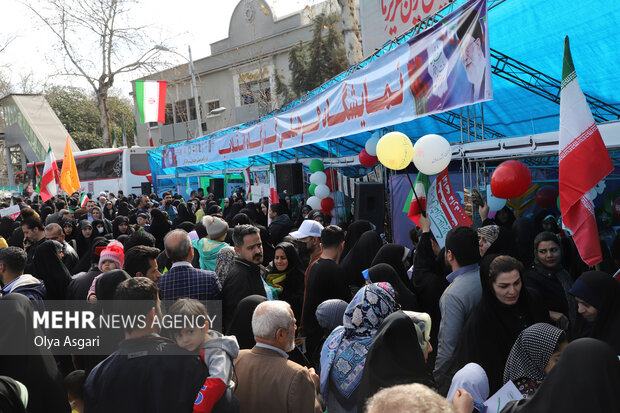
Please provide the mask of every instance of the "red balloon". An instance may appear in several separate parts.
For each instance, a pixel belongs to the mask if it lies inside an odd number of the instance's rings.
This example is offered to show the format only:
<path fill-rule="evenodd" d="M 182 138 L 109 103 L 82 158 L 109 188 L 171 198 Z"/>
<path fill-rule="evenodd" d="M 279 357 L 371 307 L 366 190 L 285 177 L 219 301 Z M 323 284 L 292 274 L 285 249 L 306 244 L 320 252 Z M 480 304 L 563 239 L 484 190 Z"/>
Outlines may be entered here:
<path fill-rule="evenodd" d="M 491 180 L 491 191 L 494 197 L 505 199 L 512 199 L 520 196 L 528 190 L 532 181 L 531 173 L 526 165 L 519 161 L 515 160 L 508 160 L 500 164 L 493 173 Z"/>
<path fill-rule="evenodd" d="M 613 214 L 616 219 L 620 219 L 620 197 L 619 197 L 614 201 L 613 206 Z"/>
<path fill-rule="evenodd" d="M 323 171 L 326 175 L 327 176 L 327 180 L 326 185 L 330 188 L 330 192 L 334 192 L 334 191 L 338 190 L 338 186 L 337 173 L 333 168 L 328 168 Z"/>
<path fill-rule="evenodd" d="M 362 165 L 367 167 L 371 167 L 375 165 L 378 161 L 378 159 L 376 156 L 372 156 L 367 153 L 365 149 L 364 149 L 360 152 L 359 156 L 359 160 Z"/>
<path fill-rule="evenodd" d="M 321 211 L 324 215 L 329 216 L 331 216 L 331 210 L 327 210 L 323 209 Z"/>
<path fill-rule="evenodd" d="M 330 197 L 327 197 L 321 200 L 321 209 L 326 211 L 330 211 L 334 208 L 335 204 L 334 200 Z"/>
<path fill-rule="evenodd" d="M 540 187 L 536 193 L 536 203 L 543 208 L 553 208 L 556 204 L 557 199 L 558 195 L 558 189 L 548 185 L 546 186 Z"/>

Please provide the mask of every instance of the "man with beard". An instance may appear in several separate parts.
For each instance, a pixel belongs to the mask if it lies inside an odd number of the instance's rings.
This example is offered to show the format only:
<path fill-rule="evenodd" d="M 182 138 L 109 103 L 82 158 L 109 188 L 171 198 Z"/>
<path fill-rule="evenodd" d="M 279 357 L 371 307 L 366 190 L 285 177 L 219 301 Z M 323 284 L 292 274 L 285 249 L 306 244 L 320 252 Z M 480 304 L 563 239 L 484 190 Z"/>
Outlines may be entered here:
<path fill-rule="evenodd" d="M 319 378 L 314 371 L 288 360 L 287 352 L 294 350 L 295 331 L 296 327 L 293 311 L 288 303 L 281 301 L 266 301 L 257 306 L 252 317 L 252 330 L 257 344 L 250 350 L 241 350 L 234 364 L 237 381 L 235 394 L 240 402 L 240 413 L 258 411 L 318 413 L 322 411 L 317 396 Z"/>
<path fill-rule="evenodd" d="M 84 400 L 85 410 L 93 413 L 102 412 L 172 412 L 191 411 L 196 397 L 208 374 L 205 364 L 195 355 L 177 346 L 174 342 L 158 335 L 161 321 L 161 312 L 157 286 L 153 281 L 145 277 L 135 277 L 124 281 L 117 287 L 114 297 L 120 304 L 114 308 L 126 317 L 144 317 L 144 323 L 136 323 L 133 327 L 128 324 L 125 330 L 125 340 L 120 343 L 119 349 L 94 368 L 89 375 L 85 383 Z"/>
<path fill-rule="evenodd" d="M 160 206 L 160 210 L 168 213 L 168 215 L 171 221 L 174 221 L 178 214 L 178 212 L 176 208 L 172 203 L 172 194 L 169 192 L 164 192 L 162 195 L 162 205 Z"/>
<path fill-rule="evenodd" d="M 237 255 L 234 260 L 233 264 L 223 285 L 222 294 L 223 303 L 222 303 L 224 327 L 228 327 L 237 306 L 240 301 L 250 295 L 257 295 L 266 296 L 266 292 L 261 275 L 262 268 L 260 264 L 263 262 L 263 249 L 259 229 L 251 225 L 245 224 L 239 225 L 234 228 L 233 236 L 234 248 Z"/>

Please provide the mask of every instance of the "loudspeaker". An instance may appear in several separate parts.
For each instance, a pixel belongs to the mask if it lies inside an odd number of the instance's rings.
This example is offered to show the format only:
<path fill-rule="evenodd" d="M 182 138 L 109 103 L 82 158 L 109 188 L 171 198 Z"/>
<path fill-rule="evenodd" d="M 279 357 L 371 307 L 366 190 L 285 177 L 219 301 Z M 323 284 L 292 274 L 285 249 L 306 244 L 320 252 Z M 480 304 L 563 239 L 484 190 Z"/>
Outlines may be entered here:
<path fill-rule="evenodd" d="M 384 187 L 382 183 L 368 182 L 356 182 L 355 194 L 354 217 L 355 220 L 361 219 L 368 220 L 376 226 L 378 232 L 383 232 L 384 228 L 385 211 L 384 192 Z"/>
<path fill-rule="evenodd" d="M 212 178 L 209 185 L 208 190 L 209 193 L 213 193 L 215 198 L 215 199 L 219 199 L 224 198 L 224 179 L 222 178 Z"/>
<path fill-rule="evenodd" d="M 151 182 L 142 182 L 141 185 L 141 195 L 145 195 L 150 196 L 152 192 L 152 186 Z"/>
<path fill-rule="evenodd" d="M 277 192 L 280 194 L 286 191 L 288 195 L 304 193 L 302 165 L 301 163 L 295 163 L 293 164 L 276 164 L 275 169 L 276 176 Z"/>

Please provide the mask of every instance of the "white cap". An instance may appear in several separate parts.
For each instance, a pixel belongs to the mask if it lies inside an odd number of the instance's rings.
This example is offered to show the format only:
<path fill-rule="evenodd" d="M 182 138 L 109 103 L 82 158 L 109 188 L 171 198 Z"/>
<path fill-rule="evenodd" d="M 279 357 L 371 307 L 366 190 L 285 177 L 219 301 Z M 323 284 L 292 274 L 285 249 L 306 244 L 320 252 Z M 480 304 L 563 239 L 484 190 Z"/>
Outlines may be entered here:
<path fill-rule="evenodd" d="M 290 233 L 290 236 L 296 239 L 300 239 L 308 237 L 320 237 L 323 229 L 323 226 L 317 221 L 306 219 L 302 223 L 298 230 Z"/>

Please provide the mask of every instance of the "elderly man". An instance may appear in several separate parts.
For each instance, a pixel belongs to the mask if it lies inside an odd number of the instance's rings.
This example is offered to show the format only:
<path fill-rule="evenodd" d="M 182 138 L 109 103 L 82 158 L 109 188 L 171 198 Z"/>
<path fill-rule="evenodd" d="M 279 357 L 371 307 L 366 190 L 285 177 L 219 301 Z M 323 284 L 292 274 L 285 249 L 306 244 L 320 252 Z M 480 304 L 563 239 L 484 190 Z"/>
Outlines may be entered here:
<path fill-rule="evenodd" d="M 49 223 L 45 228 L 45 238 L 48 240 L 55 240 L 63 245 L 62 252 L 63 253 L 62 262 L 73 275 L 73 269 L 79 260 L 79 257 L 77 253 L 65 240 L 65 234 L 62 227 L 56 223 Z"/>
<path fill-rule="evenodd" d="M 161 277 L 158 282 L 161 300 L 171 302 L 175 301 L 179 298 L 192 298 L 201 301 L 220 299 L 221 285 L 219 280 L 214 271 L 208 271 L 194 268 L 191 264 L 194 254 L 194 249 L 188 234 L 183 230 L 177 229 L 168 233 L 164 239 L 165 251 L 166 255 L 172 262 L 171 269 Z"/>
<path fill-rule="evenodd" d="M 240 412 L 273 412 L 318 413 L 322 411 L 317 395 L 319 378 L 314 371 L 288 360 L 287 352 L 294 349 L 295 332 L 296 328 L 294 314 L 288 303 L 281 301 L 267 301 L 257 305 L 252 318 L 252 329 L 257 344 L 250 350 L 241 350 L 234 364 L 237 380 L 235 394 L 240 402 Z"/>

